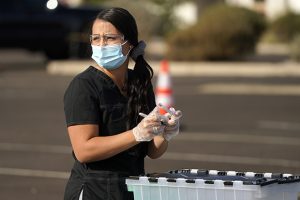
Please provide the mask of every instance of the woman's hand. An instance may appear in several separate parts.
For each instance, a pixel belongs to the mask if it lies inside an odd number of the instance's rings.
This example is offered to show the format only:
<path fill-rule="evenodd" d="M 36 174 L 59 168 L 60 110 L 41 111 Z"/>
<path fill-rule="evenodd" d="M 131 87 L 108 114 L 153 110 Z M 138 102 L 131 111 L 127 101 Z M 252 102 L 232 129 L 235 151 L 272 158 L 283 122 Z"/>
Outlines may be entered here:
<path fill-rule="evenodd" d="M 174 108 L 170 108 L 171 113 L 169 113 L 167 112 L 164 116 L 168 119 L 169 119 L 166 123 L 165 132 L 164 130 L 163 137 L 168 141 L 169 141 L 179 133 L 180 122 L 179 120 L 182 116 L 182 112 L 179 110 L 176 111 Z"/>
<path fill-rule="evenodd" d="M 159 113 L 159 109 L 160 108 L 156 107 L 134 128 L 133 129 L 133 134 L 136 140 L 137 141 L 141 142 L 142 141 L 151 141 L 154 137 L 158 135 L 162 135 L 164 131 L 165 125 L 164 127 L 161 123 L 161 118 Z"/>

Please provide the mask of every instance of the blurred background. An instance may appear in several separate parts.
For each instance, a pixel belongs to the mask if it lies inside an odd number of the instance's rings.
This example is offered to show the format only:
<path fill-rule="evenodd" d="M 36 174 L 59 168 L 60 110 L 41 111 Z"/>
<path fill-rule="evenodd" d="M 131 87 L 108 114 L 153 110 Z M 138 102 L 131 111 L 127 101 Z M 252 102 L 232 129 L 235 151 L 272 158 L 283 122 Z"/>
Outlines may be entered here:
<path fill-rule="evenodd" d="M 107 7 L 115 6 L 127 8 L 135 17 L 139 28 L 139 38 L 147 42 L 146 57 L 155 72 L 152 84 L 157 88 L 157 80 L 163 60 L 169 64 L 170 69 L 169 73 L 174 107 L 183 111 L 181 134 L 170 143 L 168 152 L 158 160 L 146 159 L 146 172 L 151 173 L 185 168 L 282 173 L 300 174 L 300 168 L 300 77 L 300 1 L 294 0 L 21 0 L 0 1 L 0 172 L 0 198 L 6 200 L 22 199 L 26 200 L 39 199 L 62 199 L 65 185 L 73 163 L 70 144 L 66 130 L 63 108 L 63 97 L 65 89 L 75 75 L 94 63 L 90 59 L 91 53 L 89 38 L 91 24 L 98 12 Z"/>

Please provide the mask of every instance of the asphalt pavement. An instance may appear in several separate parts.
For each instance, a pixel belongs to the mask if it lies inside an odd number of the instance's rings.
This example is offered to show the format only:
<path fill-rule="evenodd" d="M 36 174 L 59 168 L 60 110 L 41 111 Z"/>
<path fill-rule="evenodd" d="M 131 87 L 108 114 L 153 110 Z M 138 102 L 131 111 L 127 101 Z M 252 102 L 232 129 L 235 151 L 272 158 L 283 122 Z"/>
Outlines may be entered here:
<path fill-rule="evenodd" d="M 176 107 L 183 111 L 182 126 L 181 133 L 171 142 L 167 153 L 159 159 L 155 160 L 146 159 L 146 172 L 164 172 L 169 170 L 185 168 L 227 170 L 300 174 L 300 159 L 299 155 L 300 139 L 300 94 L 299 63 L 287 62 L 257 62 L 245 63 L 241 62 L 211 63 L 178 63 L 170 62 L 175 103 Z M 10 53 L 1 55 L 0 68 L 0 178 L 0 199 L 9 200 L 21 199 L 28 200 L 41 199 L 45 200 L 62 199 L 65 184 L 73 163 L 70 144 L 67 134 L 65 125 L 62 100 L 65 89 L 74 75 L 89 65 L 91 61 L 79 61 L 75 60 L 47 62 L 43 56 L 35 54 L 21 54 Z M 157 74 L 160 66 L 160 62 L 150 62 Z M 156 77 L 152 80 L 155 86 Z"/>

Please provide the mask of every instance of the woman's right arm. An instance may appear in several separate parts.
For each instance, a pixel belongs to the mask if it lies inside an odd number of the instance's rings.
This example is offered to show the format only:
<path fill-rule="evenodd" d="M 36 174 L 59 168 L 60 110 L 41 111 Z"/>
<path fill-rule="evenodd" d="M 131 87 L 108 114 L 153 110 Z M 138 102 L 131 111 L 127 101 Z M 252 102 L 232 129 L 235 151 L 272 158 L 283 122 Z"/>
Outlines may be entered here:
<path fill-rule="evenodd" d="M 106 159 L 111 157 L 132 147 L 140 142 L 145 141 L 150 141 L 154 138 L 155 134 L 162 134 L 164 128 L 161 124 L 160 119 L 157 115 L 158 109 L 157 106 L 152 112 L 139 123 L 136 127 L 131 130 L 126 131 L 115 135 L 109 136 L 98 136 L 102 134 L 99 131 L 99 126 L 91 124 L 79 125 L 73 125 L 68 127 L 68 132 L 70 139 L 76 158 L 81 162 L 89 162 Z M 153 128 L 157 126 L 157 130 Z M 157 132 L 154 134 L 154 129 Z"/>
<path fill-rule="evenodd" d="M 131 130 L 115 135 L 111 136 L 99 136 L 99 129 L 98 125 L 88 124 L 84 125 L 74 125 L 68 127 L 68 132 L 70 139 L 75 155 L 79 162 L 86 163 L 84 162 L 89 162 L 106 159 L 115 155 L 130 148 L 139 143 L 136 141 L 134 136 Z"/>

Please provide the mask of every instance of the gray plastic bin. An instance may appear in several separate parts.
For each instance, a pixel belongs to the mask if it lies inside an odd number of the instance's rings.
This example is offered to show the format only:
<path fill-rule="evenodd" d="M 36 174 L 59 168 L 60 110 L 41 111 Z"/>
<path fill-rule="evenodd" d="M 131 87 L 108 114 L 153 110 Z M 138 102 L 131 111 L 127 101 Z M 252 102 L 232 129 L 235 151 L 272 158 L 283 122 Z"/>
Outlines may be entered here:
<path fill-rule="evenodd" d="M 146 176 L 132 177 L 126 179 L 128 190 L 134 192 L 134 200 L 296 200 L 300 191 L 300 177 L 289 174 L 256 173 L 250 172 L 221 171 L 209 170 L 183 169 L 185 170 L 176 170 L 166 173 L 154 174 L 150 174 Z"/>

